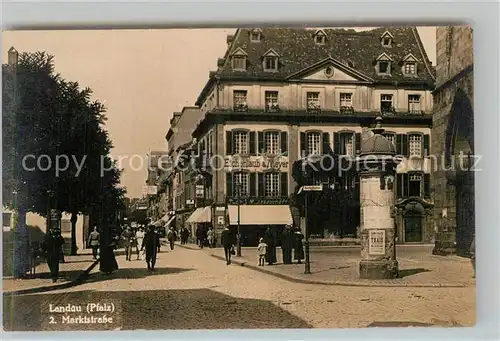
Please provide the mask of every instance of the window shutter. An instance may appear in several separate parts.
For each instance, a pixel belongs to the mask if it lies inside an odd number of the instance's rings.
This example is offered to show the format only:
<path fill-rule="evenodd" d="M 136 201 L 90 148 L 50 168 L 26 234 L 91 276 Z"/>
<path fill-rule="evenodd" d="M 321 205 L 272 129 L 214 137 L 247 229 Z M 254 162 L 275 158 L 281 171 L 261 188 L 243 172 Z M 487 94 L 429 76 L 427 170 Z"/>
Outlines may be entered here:
<path fill-rule="evenodd" d="M 306 133 L 302 132 L 300 134 L 300 157 L 306 156 L 307 150 L 307 140 Z"/>
<path fill-rule="evenodd" d="M 232 131 L 227 131 L 226 134 L 226 154 L 228 155 L 232 155 L 233 153 L 233 136 Z"/>
<path fill-rule="evenodd" d="M 288 136 L 287 132 L 281 132 L 280 140 L 281 144 L 281 151 L 282 153 L 286 153 L 289 151 L 287 150 L 288 144 Z"/>
<path fill-rule="evenodd" d="M 338 133 L 334 133 L 334 154 L 339 155 L 341 155 L 340 144 L 340 134 Z"/>
<path fill-rule="evenodd" d="M 424 174 L 423 180 L 424 182 L 424 198 L 430 198 L 430 174 Z"/>
<path fill-rule="evenodd" d="M 396 197 L 398 198 L 402 198 L 403 196 L 403 174 L 397 174 L 396 177 Z"/>
<path fill-rule="evenodd" d="M 255 132 L 253 131 L 252 130 L 249 134 L 249 154 L 252 155 L 256 155 L 256 149 Z"/>
<path fill-rule="evenodd" d="M 258 173 L 258 196 L 260 197 L 264 197 L 265 191 L 264 173 Z"/>
<path fill-rule="evenodd" d="M 257 186 L 256 179 L 256 173 L 250 173 L 249 176 L 249 185 L 250 197 L 256 197 L 257 195 L 256 190 L 257 192 L 257 189 L 256 184 Z"/>
<path fill-rule="evenodd" d="M 229 172 L 227 173 L 226 174 L 226 196 L 228 197 L 232 197 L 233 195 L 233 174 Z"/>
<path fill-rule="evenodd" d="M 402 145 L 403 135 L 401 134 L 397 134 L 396 137 L 396 151 L 398 155 L 402 155 L 403 153 Z"/>
<path fill-rule="evenodd" d="M 406 157 L 408 157 L 409 156 L 408 135 L 404 134 L 402 136 L 402 155 Z"/>
<path fill-rule="evenodd" d="M 361 133 L 356 133 L 355 136 L 355 155 L 359 154 L 361 150 Z"/>
<path fill-rule="evenodd" d="M 405 198 L 409 196 L 409 175 L 405 173 L 404 172 L 402 179 L 403 179 L 402 183 L 403 187 L 402 193 Z"/>
<path fill-rule="evenodd" d="M 426 157 L 430 154 L 430 136 L 427 134 L 423 136 L 423 149 L 422 154 L 425 158 Z"/>
<path fill-rule="evenodd" d="M 328 132 L 322 134 L 322 154 L 327 154 L 331 151 L 330 144 L 330 136 Z"/>
<path fill-rule="evenodd" d="M 281 182 L 280 186 L 281 194 L 282 197 L 288 197 L 288 174 L 287 172 L 284 172 L 280 173 L 281 178 Z"/>
<path fill-rule="evenodd" d="M 264 153 L 265 151 L 265 146 L 264 133 L 262 132 L 258 132 L 258 153 Z"/>

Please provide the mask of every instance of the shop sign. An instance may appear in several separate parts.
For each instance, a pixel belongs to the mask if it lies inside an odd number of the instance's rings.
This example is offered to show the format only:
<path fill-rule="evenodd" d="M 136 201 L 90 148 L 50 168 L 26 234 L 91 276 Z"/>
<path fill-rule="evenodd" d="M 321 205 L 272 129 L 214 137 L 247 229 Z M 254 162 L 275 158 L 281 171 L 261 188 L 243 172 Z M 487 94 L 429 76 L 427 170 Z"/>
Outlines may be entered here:
<path fill-rule="evenodd" d="M 252 198 L 229 198 L 228 200 L 228 204 L 231 205 L 236 205 L 240 204 L 241 205 L 288 205 L 289 203 L 289 198 L 287 197 L 269 198 L 263 198 L 256 197 Z"/>
<path fill-rule="evenodd" d="M 273 158 L 273 157 L 256 156 L 252 157 L 227 156 L 224 161 L 225 163 L 224 168 L 229 170 L 234 169 L 243 169 L 251 171 L 261 172 L 267 170 L 288 170 L 289 164 L 288 157 L 278 156 Z"/>
<path fill-rule="evenodd" d="M 202 185 L 196 185 L 196 198 L 203 198 L 204 196 L 204 186 Z"/>

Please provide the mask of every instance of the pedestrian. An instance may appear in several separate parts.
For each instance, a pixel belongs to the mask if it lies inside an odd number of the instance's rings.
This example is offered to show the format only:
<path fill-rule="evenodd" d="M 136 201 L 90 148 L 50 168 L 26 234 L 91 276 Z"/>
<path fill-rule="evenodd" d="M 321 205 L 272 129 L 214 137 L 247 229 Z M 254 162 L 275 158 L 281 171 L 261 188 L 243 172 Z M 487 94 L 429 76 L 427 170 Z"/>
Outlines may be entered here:
<path fill-rule="evenodd" d="M 98 250 L 99 246 L 100 235 L 98 231 L 97 230 L 97 226 L 94 226 L 93 231 L 90 233 L 89 238 L 89 245 L 92 249 L 92 251 L 93 259 L 97 259 Z"/>
<path fill-rule="evenodd" d="M 101 235 L 101 247 L 99 260 L 100 264 L 100 271 L 107 275 L 111 274 L 114 271 L 118 269 L 118 264 L 115 256 L 114 251 L 117 247 L 117 239 L 110 235 L 108 241 L 108 233 L 105 237 Z M 118 236 L 115 237 L 119 238 Z"/>
<path fill-rule="evenodd" d="M 199 224 L 198 223 L 196 230 L 196 234 L 197 244 L 201 250 L 203 248 L 204 234 L 204 232 L 202 226 Z"/>
<path fill-rule="evenodd" d="M 214 232 L 212 228 L 210 228 L 207 233 L 207 237 L 208 243 L 209 248 L 213 248 L 214 246 L 214 242 L 215 236 Z"/>
<path fill-rule="evenodd" d="M 144 260 L 144 252 L 143 250 L 141 251 L 144 238 L 145 234 L 144 230 L 143 230 L 142 226 L 140 226 L 137 231 L 135 235 L 136 242 L 136 246 L 137 260 L 142 259 Z"/>
<path fill-rule="evenodd" d="M 158 232 L 157 234 L 154 226 L 149 226 L 144 238 L 141 249 L 145 249 L 146 257 L 146 261 L 148 270 L 153 271 L 155 267 L 158 248 L 158 244 L 160 243 Z"/>
<path fill-rule="evenodd" d="M 476 276 L 476 260 L 475 243 L 475 234 L 470 245 L 471 262 L 473 269 L 474 272 L 473 277 L 474 279 Z"/>
<path fill-rule="evenodd" d="M 160 240 L 161 236 L 160 227 L 155 227 L 155 233 L 156 233 L 158 238 L 157 249 L 157 253 L 160 253 L 161 249 L 161 244 Z"/>
<path fill-rule="evenodd" d="M 177 238 L 177 234 L 175 230 L 169 227 L 169 228 L 167 231 L 167 238 L 169 242 L 170 246 L 170 249 L 173 250 L 174 248 L 175 242 Z"/>
<path fill-rule="evenodd" d="M 51 277 L 53 282 L 56 282 L 59 276 L 60 251 L 62 246 L 65 242 L 58 229 L 57 230 L 49 229 L 46 234 L 44 239 L 43 248 L 44 252 L 46 253 L 46 257 L 50 272 Z"/>
<path fill-rule="evenodd" d="M 277 240 L 276 235 L 274 229 L 273 229 L 269 226 L 266 231 L 265 234 L 264 239 L 267 245 L 268 245 L 267 252 L 267 261 L 269 265 L 272 265 L 276 263 L 276 248 Z"/>
<path fill-rule="evenodd" d="M 181 230 L 181 244 L 187 244 L 187 243 L 190 233 L 189 229 L 184 226 Z"/>
<path fill-rule="evenodd" d="M 228 227 L 226 225 L 221 234 L 221 242 L 223 246 L 225 256 L 226 264 L 229 265 L 231 264 L 231 255 L 234 254 L 234 246 L 233 248 L 234 243 L 232 234 Z"/>
<path fill-rule="evenodd" d="M 283 259 L 283 264 L 292 264 L 292 250 L 294 246 L 295 242 L 295 237 L 290 225 L 286 225 L 282 233 L 281 238 L 281 244 Z"/>
<path fill-rule="evenodd" d="M 131 262 L 132 247 L 134 236 L 134 234 L 128 225 L 125 229 L 122 233 L 122 237 L 125 249 L 126 260 Z"/>
<path fill-rule="evenodd" d="M 304 259 L 304 253 L 303 242 L 304 236 L 300 229 L 297 228 L 294 234 L 295 236 L 294 261 L 295 259 L 299 265 L 300 264 L 301 264 L 302 259 Z"/>
<path fill-rule="evenodd" d="M 266 258 L 267 250 L 268 247 L 263 238 L 260 238 L 257 250 L 258 250 L 259 260 L 259 266 L 264 266 Z"/>

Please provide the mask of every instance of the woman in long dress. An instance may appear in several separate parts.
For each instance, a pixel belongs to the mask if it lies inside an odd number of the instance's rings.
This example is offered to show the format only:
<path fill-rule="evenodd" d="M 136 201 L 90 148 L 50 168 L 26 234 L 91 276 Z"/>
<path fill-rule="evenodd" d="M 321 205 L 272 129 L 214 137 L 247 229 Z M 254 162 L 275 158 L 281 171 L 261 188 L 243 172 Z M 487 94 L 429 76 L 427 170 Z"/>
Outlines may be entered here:
<path fill-rule="evenodd" d="M 294 258 L 294 261 L 295 259 L 299 265 L 304 258 L 304 253 L 303 242 L 304 236 L 299 228 L 294 232 L 295 238 Z"/>

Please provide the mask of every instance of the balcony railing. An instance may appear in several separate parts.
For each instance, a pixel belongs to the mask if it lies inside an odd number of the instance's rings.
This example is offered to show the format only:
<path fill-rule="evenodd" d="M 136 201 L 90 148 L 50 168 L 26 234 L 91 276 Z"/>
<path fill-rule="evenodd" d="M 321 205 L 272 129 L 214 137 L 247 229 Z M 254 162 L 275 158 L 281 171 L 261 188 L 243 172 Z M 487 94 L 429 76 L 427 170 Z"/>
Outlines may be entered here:
<path fill-rule="evenodd" d="M 234 104 L 233 110 L 237 112 L 247 112 L 248 110 L 248 105 L 245 103 L 236 103 L 238 104 Z"/>
<path fill-rule="evenodd" d="M 313 103 L 308 103 L 307 110 L 308 113 L 315 114 L 321 113 L 321 106 L 319 104 Z"/>
<path fill-rule="evenodd" d="M 384 108 L 382 108 L 380 113 L 383 117 L 386 116 L 394 116 L 396 115 L 396 111 L 394 107 L 390 106 L 392 107 Z"/>
<path fill-rule="evenodd" d="M 341 115 L 342 114 L 351 115 L 355 113 L 354 108 L 351 106 L 341 106 L 339 111 Z"/>
<path fill-rule="evenodd" d="M 408 115 L 413 116 L 421 116 L 425 115 L 425 112 L 422 110 L 418 110 L 412 109 L 407 112 Z"/>
<path fill-rule="evenodd" d="M 266 112 L 279 112 L 281 111 L 280 108 L 279 104 L 267 104 L 265 108 Z"/>

